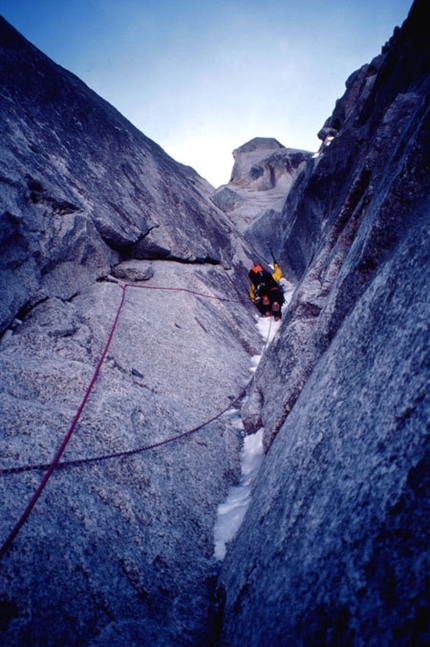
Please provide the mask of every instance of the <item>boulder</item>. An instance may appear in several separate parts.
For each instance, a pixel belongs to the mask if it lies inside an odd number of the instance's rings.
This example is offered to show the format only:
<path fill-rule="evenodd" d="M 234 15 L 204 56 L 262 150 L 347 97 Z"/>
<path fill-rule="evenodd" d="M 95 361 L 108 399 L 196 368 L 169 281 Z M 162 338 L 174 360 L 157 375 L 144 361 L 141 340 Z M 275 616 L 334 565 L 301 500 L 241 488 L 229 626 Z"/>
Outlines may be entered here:
<path fill-rule="evenodd" d="M 113 277 L 129 282 L 142 281 L 146 281 L 152 278 L 154 274 L 153 267 L 151 263 L 134 259 L 128 261 L 124 261 L 114 266 L 111 273 Z"/>

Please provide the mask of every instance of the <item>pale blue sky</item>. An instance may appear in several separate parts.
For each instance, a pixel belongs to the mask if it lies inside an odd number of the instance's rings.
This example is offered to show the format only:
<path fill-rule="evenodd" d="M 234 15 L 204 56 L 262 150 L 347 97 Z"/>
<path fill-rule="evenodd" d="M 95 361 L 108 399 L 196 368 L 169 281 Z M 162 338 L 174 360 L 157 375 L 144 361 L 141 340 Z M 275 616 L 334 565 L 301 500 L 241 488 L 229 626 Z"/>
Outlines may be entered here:
<path fill-rule="evenodd" d="M 178 161 L 192 166 L 215 186 L 228 182 L 233 164 L 232 151 L 255 136 L 275 137 L 285 146 L 315 151 L 320 143 L 316 135 L 344 90 L 346 77 L 378 54 L 397 26 L 406 19 L 413 0 L 32 0 L 0 0 L 0 13 L 29 40 L 57 63 L 74 73 Z"/>

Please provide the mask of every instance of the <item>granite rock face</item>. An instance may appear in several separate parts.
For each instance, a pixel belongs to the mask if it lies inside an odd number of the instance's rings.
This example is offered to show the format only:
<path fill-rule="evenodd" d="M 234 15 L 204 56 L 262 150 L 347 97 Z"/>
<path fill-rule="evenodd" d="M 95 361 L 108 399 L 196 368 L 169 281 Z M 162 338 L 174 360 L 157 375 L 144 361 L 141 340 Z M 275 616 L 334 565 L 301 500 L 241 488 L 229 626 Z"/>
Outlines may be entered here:
<path fill-rule="evenodd" d="M 229 417 L 223 417 L 184 439 L 136 454 L 56 469 L 33 512 L 1 563 L 0 602 L 4 645 L 75 644 L 106 645 L 143 644 L 196 645 L 208 642 L 208 619 L 216 569 L 213 553 L 213 531 L 217 508 L 240 473 L 239 456 L 242 438 Z M 197 294 L 227 297 L 230 286 L 224 272 L 211 266 L 194 267 L 166 261 L 154 261 L 151 280 L 130 283 L 109 353 L 63 458 L 64 462 L 105 456 L 157 444 L 201 425 L 228 407 L 250 381 L 250 356 L 258 352 L 260 343 L 247 307 L 202 297 Z M 110 281 L 96 283 L 70 301 L 51 298 L 35 307 L 11 337 L 3 342 L 0 353 L 2 429 L 1 445 L 2 466 L 50 464 L 79 407 L 101 355 L 121 299 L 122 288 Z M 1 475 L 2 501 L 1 534 L 4 541 L 38 485 L 43 472 Z"/>
<path fill-rule="evenodd" d="M 255 259 L 270 261 L 274 236 L 281 226 L 282 213 L 287 195 L 301 169 L 312 156 L 310 152 L 285 147 L 273 138 L 256 137 L 232 152 L 235 160 L 229 183 L 217 189 L 211 196 L 211 200 L 226 213 L 255 251 Z"/>
<path fill-rule="evenodd" d="M 235 160 L 230 180 L 228 184 L 221 187 L 211 195 L 211 200 L 227 213 L 230 213 L 242 205 L 243 201 L 242 193 L 255 196 L 257 204 L 259 198 L 263 200 L 264 193 L 266 200 L 273 200 L 273 196 L 285 196 L 292 185 L 299 169 L 313 154 L 306 151 L 287 148 L 274 139 L 258 137 L 251 140 L 232 152 Z M 251 211 L 256 205 L 249 204 Z"/>
<path fill-rule="evenodd" d="M 233 151 L 235 161 L 230 179 L 230 183 L 238 186 L 245 185 L 258 191 L 267 191 L 278 185 L 283 185 L 285 189 L 291 186 L 294 177 L 294 173 L 310 153 L 303 151 L 287 148 L 273 138 L 256 137 Z"/>
<path fill-rule="evenodd" d="M 375 60 L 349 77 L 345 93 L 319 133 L 323 144 L 317 156 L 305 153 L 288 188 L 278 176 L 274 159 L 286 151 L 274 139 L 263 156 L 259 137 L 245 146 L 231 182 L 210 198 L 214 190 L 192 170 L 175 162 L 72 75 L 56 66 L 1 20 L 1 72 L 5 90 L 1 97 L 0 232 L 1 247 L 0 440 L 1 537 L 3 542 L 42 480 L 42 469 L 5 474 L 3 468 L 49 464 L 78 412 L 116 322 L 109 349 L 65 453 L 32 512 L 0 562 L 0 628 L 5 645 L 165 646 L 424 645 L 429 643 L 429 367 L 430 61 L 425 2 L 416 0 L 408 19 Z M 218 507 L 240 475 L 241 432 L 225 409 L 239 407 L 248 433 L 264 428 L 265 455 L 246 517 L 222 564 L 214 558 L 214 530 Z M 266 345 L 255 375 L 250 369 L 263 346 L 247 296 L 249 262 L 273 250 L 295 291 L 272 343 Z M 272 160 L 276 182 L 268 188 L 269 164 L 254 172 L 258 158 Z"/>
<path fill-rule="evenodd" d="M 219 597 L 222 601 L 223 628 L 221 645 L 298 644 L 402 644 L 426 645 L 429 637 L 428 613 L 429 533 L 429 450 L 428 437 L 430 406 L 428 393 L 429 361 L 428 300 L 423 296 L 429 281 L 429 252 L 428 219 L 417 215 L 418 221 L 348 316 L 326 353 L 320 358 L 270 448 L 254 490 L 252 503 L 238 536 L 223 565 Z"/>
<path fill-rule="evenodd" d="M 61 461 L 85 461 L 55 471 L 26 523 L 0 561 L 0 643 L 11 645 L 195 645 L 209 642 L 210 608 L 217 568 L 214 556 L 213 531 L 218 507 L 240 475 L 241 434 L 229 417 L 217 416 L 237 401 L 251 377 L 251 357 L 262 350 L 252 307 L 246 300 L 248 246 L 225 215 L 208 199 L 213 188 L 191 169 L 178 164 L 74 76 L 55 65 L 0 18 L 0 74 L 3 86 L 0 101 L 0 332 L 0 365 L 1 545 L 5 541 L 39 485 L 46 469 L 4 474 L 4 468 L 49 465 L 84 402 L 117 317 L 113 340 Z M 129 454 L 122 454 L 156 445 L 195 428 L 182 440 Z"/>
<path fill-rule="evenodd" d="M 250 432 L 264 425 L 266 455 L 247 516 L 223 565 L 218 593 L 222 645 L 426 645 L 429 640 L 429 486 L 429 380 L 430 184 L 429 177 L 430 141 L 430 51 L 425 26 L 425 3 L 418 1 L 377 60 L 351 77 L 344 95 L 321 135 L 324 141 L 319 156 L 309 161 L 286 198 L 278 253 L 284 270 L 297 287 L 278 334 L 259 365 L 242 417 Z"/>
<path fill-rule="evenodd" d="M 222 212 L 207 198 L 214 189 L 192 169 L 175 162 L 157 145 L 137 130 L 111 106 L 99 97 L 77 78 L 51 61 L 0 18 L 0 75 L 2 86 L 0 101 L 0 157 L 1 211 L 0 242 L 1 256 L 0 279 L 0 330 L 11 322 L 16 312 L 55 294 L 55 285 L 63 284 L 61 297 L 72 297 L 78 289 L 107 274 L 110 267 L 124 257 L 143 259 L 165 258 L 189 262 L 211 262 L 230 267 L 235 252 L 231 224 Z"/>

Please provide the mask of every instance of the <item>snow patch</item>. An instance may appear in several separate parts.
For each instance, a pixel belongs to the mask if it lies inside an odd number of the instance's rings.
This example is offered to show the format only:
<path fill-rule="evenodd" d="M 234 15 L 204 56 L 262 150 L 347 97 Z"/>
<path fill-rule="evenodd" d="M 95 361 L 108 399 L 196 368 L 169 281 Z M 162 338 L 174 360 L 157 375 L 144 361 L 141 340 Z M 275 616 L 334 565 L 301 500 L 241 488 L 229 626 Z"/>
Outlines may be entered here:
<path fill-rule="evenodd" d="M 265 342 L 265 348 L 273 340 L 281 325 L 282 321 L 280 320 L 276 322 L 272 317 L 265 317 L 257 315 L 256 318 L 256 322 L 257 328 L 262 338 Z M 279 282 L 282 288 L 284 297 L 284 303 L 282 307 L 282 314 L 283 316 L 291 300 L 295 287 L 293 284 L 289 283 L 286 279 L 282 278 Z"/>
<path fill-rule="evenodd" d="M 258 366 L 261 359 L 262 355 L 255 355 L 251 357 L 251 361 L 250 372 L 254 373 L 256 370 Z"/>
<path fill-rule="evenodd" d="M 226 501 L 218 506 L 218 515 L 214 530 L 214 557 L 221 562 L 224 558 L 227 550 L 227 544 L 234 539 L 241 525 L 251 500 L 252 486 L 264 458 L 263 439 L 264 429 L 262 428 L 254 434 L 245 436 L 244 442 L 241 454 L 241 476 L 239 484 L 231 488 Z M 271 342 L 280 328 L 282 321 L 275 322 L 273 317 L 264 317 L 256 315 L 256 327 L 265 343 L 263 352 Z M 285 301 L 282 311 L 284 312 L 291 300 L 295 287 L 282 278 L 281 282 L 283 289 Z M 243 424 L 239 412 L 235 411 L 226 414 L 232 416 L 232 421 L 235 427 L 244 432 Z M 250 372 L 255 372 L 262 357 L 261 353 L 251 358 Z"/>
<path fill-rule="evenodd" d="M 218 516 L 214 531 L 214 536 L 215 546 L 214 555 L 216 559 L 222 561 L 226 555 L 226 544 L 234 538 L 242 522 L 251 499 L 252 484 L 260 468 L 264 456 L 263 443 L 263 430 L 261 429 L 255 434 L 246 436 L 244 440 L 244 445 L 241 454 L 242 473 L 239 485 L 231 488 L 227 498 L 226 502 L 218 506 Z"/>
<path fill-rule="evenodd" d="M 265 342 L 266 346 L 272 341 L 281 324 L 281 320 L 277 322 L 274 321 L 273 317 L 265 317 L 259 316 L 257 320 L 257 328 L 262 338 Z"/>

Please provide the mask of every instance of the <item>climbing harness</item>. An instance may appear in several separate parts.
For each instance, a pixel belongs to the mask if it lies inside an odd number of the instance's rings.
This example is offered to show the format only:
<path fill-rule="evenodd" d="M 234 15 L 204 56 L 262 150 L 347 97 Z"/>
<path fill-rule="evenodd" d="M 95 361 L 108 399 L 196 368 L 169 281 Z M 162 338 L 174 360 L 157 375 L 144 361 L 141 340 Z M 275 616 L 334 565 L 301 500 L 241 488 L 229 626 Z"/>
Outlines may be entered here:
<path fill-rule="evenodd" d="M 106 344 L 83 399 L 69 429 L 60 446 L 51 464 L 23 466 L 0 470 L 0 475 L 15 474 L 33 470 L 42 470 L 46 472 L 39 486 L 16 524 L 0 549 L 0 560 L 9 548 L 41 495 L 50 477 L 56 468 L 80 465 L 98 461 L 129 456 L 160 447 L 177 440 L 182 439 L 198 431 L 218 419 L 236 404 L 245 394 L 252 380 L 246 386 L 236 398 L 225 408 L 215 416 L 194 428 L 170 438 L 156 443 L 135 449 L 97 457 L 70 461 L 59 462 L 74 431 L 95 383 L 112 341 L 125 300 L 126 291 L 127 287 L 155 290 L 177 291 L 186 292 L 194 295 L 219 301 L 239 303 L 249 306 L 248 302 L 209 295 L 184 288 L 177 288 L 153 286 L 132 285 L 115 281 L 122 291 L 121 298 L 111 330 Z"/>

